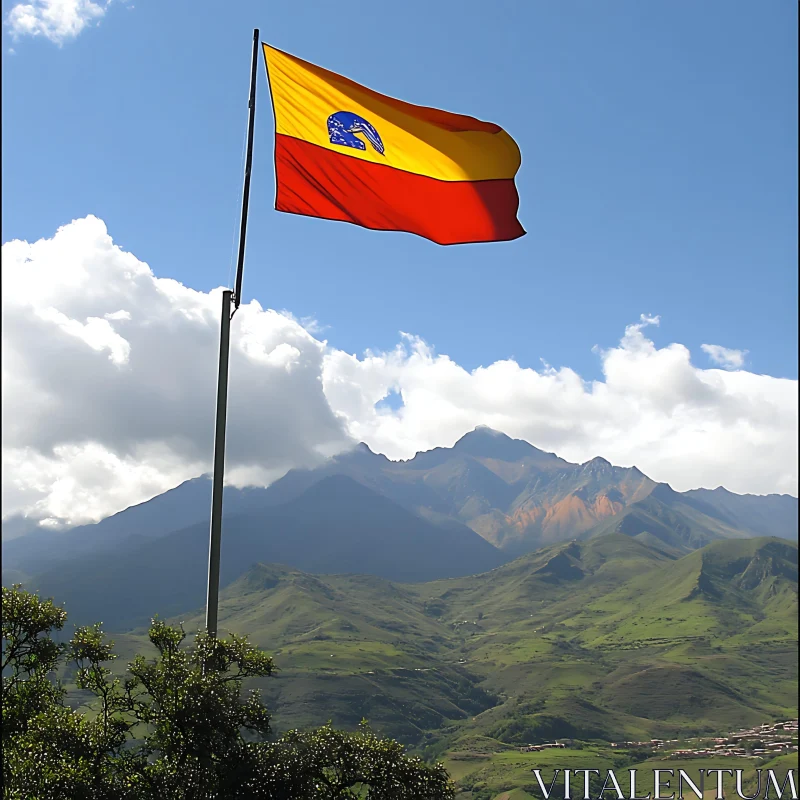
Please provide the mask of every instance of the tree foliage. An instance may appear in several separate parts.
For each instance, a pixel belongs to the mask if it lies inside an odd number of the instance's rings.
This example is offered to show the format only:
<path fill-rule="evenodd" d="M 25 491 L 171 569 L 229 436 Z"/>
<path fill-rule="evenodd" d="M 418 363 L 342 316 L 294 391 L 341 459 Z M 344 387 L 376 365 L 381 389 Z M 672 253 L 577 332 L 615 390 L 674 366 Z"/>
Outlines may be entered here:
<path fill-rule="evenodd" d="M 2 727 L 4 798 L 26 800 L 207 800 L 307 800 L 451 800 L 454 791 L 444 768 L 407 756 L 398 742 L 375 735 L 364 722 L 357 732 L 342 732 L 327 726 L 310 732 L 292 731 L 276 739 L 270 735 L 270 715 L 257 690 L 243 691 L 246 679 L 270 676 L 275 669 L 272 659 L 240 636 L 219 639 L 200 633 L 189 643 L 184 631 L 154 619 L 148 635 L 158 654 L 152 659 L 136 656 L 121 679 L 110 667 L 116 656 L 100 625 L 78 628 L 68 643 L 55 641 L 54 635 L 64 627 L 67 614 L 53 603 L 16 587 L 2 589 L 3 682 Z M 71 709 L 57 671 L 67 665 L 74 670 L 76 686 L 94 697 L 91 713 Z"/>

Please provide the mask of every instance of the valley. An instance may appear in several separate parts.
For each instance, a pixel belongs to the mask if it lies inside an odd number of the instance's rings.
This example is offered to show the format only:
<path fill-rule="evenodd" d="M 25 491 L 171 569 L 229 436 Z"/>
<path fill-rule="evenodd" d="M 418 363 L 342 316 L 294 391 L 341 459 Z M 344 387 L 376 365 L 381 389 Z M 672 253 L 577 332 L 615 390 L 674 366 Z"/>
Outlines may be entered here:
<path fill-rule="evenodd" d="M 622 534 L 551 546 L 479 575 L 415 584 L 399 584 L 370 576 L 312 575 L 277 565 L 257 565 L 225 589 L 220 610 L 220 629 L 246 634 L 276 657 L 278 676 L 257 683 L 274 711 L 277 730 L 332 723 L 352 729 L 365 717 L 374 728 L 399 739 L 425 756 L 443 758 L 465 789 L 479 787 L 474 797 L 494 797 L 508 783 L 530 787 L 530 765 L 583 763 L 617 765 L 667 756 L 611 747 L 613 742 L 704 739 L 738 728 L 797 717 L 797 546 L 775 538 L 721 541 L 679 559 Z M 144 630 L 116 636 L 123 657 L 147 648 Z M 558 740 L 571 743 L 565 751 L 521 753 L 519 747 Z M 202 626 L 201 611 L 179 617 L 188 632 Z"/>

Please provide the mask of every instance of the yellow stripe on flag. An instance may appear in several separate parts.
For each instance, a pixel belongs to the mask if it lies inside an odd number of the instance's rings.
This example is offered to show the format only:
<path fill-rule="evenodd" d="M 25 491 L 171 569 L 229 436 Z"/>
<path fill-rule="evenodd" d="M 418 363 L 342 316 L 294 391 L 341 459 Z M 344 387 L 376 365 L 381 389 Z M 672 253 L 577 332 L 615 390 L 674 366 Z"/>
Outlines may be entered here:
<path fill-rule="evenodd" d="M 520 166 L 520 152 L 514 140 L 500 127 L 464 116 L 413 105 L 379 94 L 348 79 L 264 44 L 264 50 L 276 121 L 276 133 L 305 141 L 344 155 L 444 181 L 475 181 L 513 178 Z M 363 150 L 331 143 L 328 128 L 328 118 L 338 112 L 353 113 L 369 122 L 380 135 L 384 148 L 382 155 L 360 135 L 366 146 Z"/>

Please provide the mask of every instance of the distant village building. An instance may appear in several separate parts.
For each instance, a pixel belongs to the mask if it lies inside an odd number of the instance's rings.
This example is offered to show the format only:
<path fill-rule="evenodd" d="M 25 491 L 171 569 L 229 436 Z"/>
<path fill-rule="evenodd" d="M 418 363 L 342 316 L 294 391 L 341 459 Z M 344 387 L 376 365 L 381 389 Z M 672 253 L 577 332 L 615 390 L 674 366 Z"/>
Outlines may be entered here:
<path fill-rule="evenodd" d="M 563 743 L 544 743 L 546 744 L 534 745 L 526 745 L 520 748 L 520 752 L 538 752 L 546 749 L 561 748 L 565 748 L 568 746 Z"/>
<path fill-rule="evenodd" d="M 668 754 L 670 758 L 677 759 L 698 758 L 712 756 L 727 756 L 743 758 L 766 758 L 781 753 L 797 752 L 798 719 L 772 723 L 768 723 L 730 733 L 726 736 L 712 738 L 704 741 L 714 743 L 709 747 L 686 748 L 673 751 Z M 653 738 L 648 742 L 618 742 L 610 744 L 614 748 L 642 748 L 654 750 L 665 749 L 667 745 L 676 743 L 676 740 L 665 741 Z M 753 748 L 753 743 L 759 743 L 759 748 Z M 685 741 L 700 741 L 695 738 Z"/>

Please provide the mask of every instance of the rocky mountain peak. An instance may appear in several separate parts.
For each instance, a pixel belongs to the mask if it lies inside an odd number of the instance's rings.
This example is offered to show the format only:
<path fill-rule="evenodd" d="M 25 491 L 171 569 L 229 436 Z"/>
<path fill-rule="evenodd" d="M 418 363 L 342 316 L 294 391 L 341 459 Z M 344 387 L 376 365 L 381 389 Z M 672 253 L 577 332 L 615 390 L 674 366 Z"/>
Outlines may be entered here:
<path fill-rule="evenodd" d="M 517 461 L 529 457 L 557 459 L 554 454 L 547 453 L 535 447 L 526 441 L 512 438 L 487 426 L 481 425 L 459 439 L 452 448 L 457 453 L 466 454 L 482 458 L 491 458 L 506 461 Z"/>
<path fill-rule="evenodd" d="M 612 464 L 604 458 L 597 456 L 582 465 L 585 471 L 598 471 L 608 469 L 612 469 Z"/>

